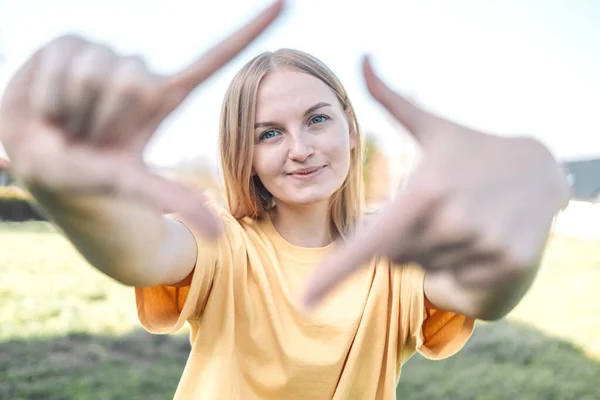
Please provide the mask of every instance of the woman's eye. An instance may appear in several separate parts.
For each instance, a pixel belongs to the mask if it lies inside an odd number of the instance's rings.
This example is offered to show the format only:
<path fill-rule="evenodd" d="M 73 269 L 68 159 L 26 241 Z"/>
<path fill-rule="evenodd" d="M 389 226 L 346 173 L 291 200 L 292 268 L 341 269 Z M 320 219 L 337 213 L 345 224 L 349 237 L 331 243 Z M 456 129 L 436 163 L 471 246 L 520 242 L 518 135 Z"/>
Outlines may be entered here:
<path fill-rule="evenodd" d="M 324 115 L 315 115 L 317 116 L 312 117 L 310 121 L 311 124 L 320 124 L 324 122 L 330 118 Z"/>
<path fill-rule="evenodd" d="M 267 130 L 260 135 L 259 139 L 262 140 L 270 139 L 274 137 L 278 134 L 278 132 L 274 130 Z"/>

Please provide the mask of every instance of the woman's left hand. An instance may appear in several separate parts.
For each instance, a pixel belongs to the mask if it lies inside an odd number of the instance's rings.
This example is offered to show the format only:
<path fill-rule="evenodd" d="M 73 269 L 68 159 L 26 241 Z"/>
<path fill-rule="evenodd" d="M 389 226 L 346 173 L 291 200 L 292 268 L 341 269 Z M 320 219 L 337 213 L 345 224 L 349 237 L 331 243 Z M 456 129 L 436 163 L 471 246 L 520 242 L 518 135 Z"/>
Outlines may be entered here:
<path fill-rule="evenodd" d="M 400 264 L 415 262 L 425 268 L 428 274 L 450 273 L 458 286 L 479 288 L 490 287 L 527 275 L 538 266 L 555 214 L 568 203 L 570 192 L 563 170 L 545 146 L 530 138 L 505 138 L 478 132 L 424 111 L 389 89 L 373 72 L 369 63 L 365 59 L 364 70 L 366 82 L 370 92 L 392 115 L 410 131 L 423 148 L 423 159 L 411 176 L 407 185 L 376 219 L 347 242 L 342 249 L 325 261 L 309 282 L 304 300 L 307 306 L 313 305 L 347 276 L 377 255 L 387 256 L 393 261 Z"/>

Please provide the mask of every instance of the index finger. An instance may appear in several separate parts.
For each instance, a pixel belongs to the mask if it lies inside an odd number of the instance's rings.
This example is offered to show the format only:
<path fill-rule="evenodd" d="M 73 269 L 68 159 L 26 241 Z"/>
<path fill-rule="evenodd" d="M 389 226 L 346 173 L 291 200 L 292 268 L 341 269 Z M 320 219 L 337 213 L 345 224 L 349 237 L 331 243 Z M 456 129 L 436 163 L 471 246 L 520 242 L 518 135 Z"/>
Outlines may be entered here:
<path fill-rule="evenodd" d="M 240 29 L 223 40 L 204 54 L 190 65 L 180 72 L 169 78 L 168 78 L 162 91 L 164 98 L 169 100 L 169 104 L 161 114 L 166 116 L 170 113 L 200 84 L 233 58 L 247 46 L 267 28 L 280 13 L 283 7 L 283 0 L 277 0 Z"/>
<path fill-rule="evenodd" d="M 160 207 L 166 213 L 177 213 L 184 216 L 208 239 L 214 239 L 221 233 L 222 229 L 220 221 L 216 215 L 212 213 L 205 204 L 206 197 L 200 193 L 187 187 L 183 183 L 174 181 L 147 170 L 145 166 L 135 162 L 130 162 L 123 164 L 117 162 L 106 164 L 104 159 L 91 159 L 94 163 L 88 163 L 88 167 L 92 166 L 94 170 L 94 176 L 98 179 L 109 180 L 116 181 L 120 193 L 133 198 L 142 199 Z"/>
<path fill-rule="evenodd" d="M 431 127 L 433 121 L 438 120 L 435 116 L 422 109 L 391 89 L 374 71 L 369 58 L 365 57 L 363 60 L 363 72 L 366 84 L 370 94 L 392 114 L 418 141 L 422 142 L 427 139 L 427 135 L 433 133 Z"/>
<path fill-rule="evenodd" d="M 160 205 L 163 209 L 169 213 L 175 212 L 185 217 L 208 239 L 215 239 L 222 231 L 222 226 L 218 218 L 205 204 L 206 196 L 195 192 L 188 188 L 182 183 L 174 182 L 166 178 L 147 172 L 136 175 L 135 183 L 131 187 L 132 194 L 137 194 L 141 197 L 151 200 L 155 204 Z"/>

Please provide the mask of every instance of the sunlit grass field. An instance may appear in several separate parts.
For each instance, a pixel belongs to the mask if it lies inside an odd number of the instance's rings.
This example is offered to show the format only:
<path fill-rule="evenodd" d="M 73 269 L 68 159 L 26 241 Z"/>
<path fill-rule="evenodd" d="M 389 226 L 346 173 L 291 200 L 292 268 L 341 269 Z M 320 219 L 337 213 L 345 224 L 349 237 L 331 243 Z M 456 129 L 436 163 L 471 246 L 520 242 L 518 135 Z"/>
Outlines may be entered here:
<path fill-rule="evenodd" d="M 118 284 L 89 267 L 64 239 L 49 224 L 42 222 L 22 223 L 0 223 L 0 399 L 168 399 L 172 397 L 189 351 L 187 332 L 169 336 L 152 336 L 139 328 L 132 290 Z M 527 297 L 505 321 L 478 324 L 471 341 L 459 355 L 440 362 L 431 362 L 416 356 L 406 364 L 398 391 L 398 399 L 600 399 L 600 242 L 555 237 L 549 246 L 541 273 Z"/>

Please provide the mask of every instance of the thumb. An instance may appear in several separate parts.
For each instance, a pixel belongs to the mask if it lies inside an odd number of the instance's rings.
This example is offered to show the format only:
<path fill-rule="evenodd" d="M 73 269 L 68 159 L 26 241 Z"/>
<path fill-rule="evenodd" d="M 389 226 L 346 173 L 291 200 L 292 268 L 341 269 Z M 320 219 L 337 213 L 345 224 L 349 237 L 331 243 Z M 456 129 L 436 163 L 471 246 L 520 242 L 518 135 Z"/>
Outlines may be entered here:
<path fill-rule="evenodd" d="M 312 307 L 325 296 L 332 291 L 334 287 L 360 267 L 371 261 L 378 256 L 385 256 L 396 262 L 401 263 L 410 261 L 412 247 L 415 242 L 415 231 L 422 216 L 425 205 L 421 198 L 420 191 L 416 183 L 409 183 L 404 190 L 404 193 L 391 202 L 381 214 L 368 226 L 358 232 L 343 245 L 341 249 L 326 259 L 316 270 L 309 280 L 302 301 L 305 307 Z M 411 182 L 417 182 L 414 178 Z"/>
<path fill-rule="evenodd" d="M 425 111 L 391 89 L 380 77 L 375 74 L 369 57 L 365 56 L 363 60 L 363 73 L 367 87 L 371 95 L 382 105 L 422 144 L 427 141 L 434 130 L 433 126 L 437 118 L 433 115 Z"/>
<path fill-rule="evenodd" d="M 333 290 L 335 286 L 341 282 L 377 254 L 379 249 L 377 245 L 381 242 L 377 240 L 368 240 L 368 234 L 362 233 L 343 245 L 341 249 L 325 260 L 317 269 L 309 280 L 305 291 L 302 300 L 303 305 L 308 308 L 314 307 L 318 302 Z M 370 234 L 373 229 L 369 229 Z"/>
<path fill-rule="evenodd" d="M 109 192 L 114 195 L 147 201 L 153 205 L 170 212 L 177 212 L 183 215 L 209 239 L 215 238 L 220 232 L 220 225 L 217 219 L 209 210 L 201 194 L 193 191 L 182 184 L 173 181 L 149 171 L 143 161 L 137 157 L 133 157 L 128 153 L 116 153 L 112 152 L 102 153 L 83 147 L 70 149 L 69 157 L 62 157 L 64 161 L 59 161 L 61 153 L 55 154 L 56 157 L 46 157 L 41 168 L 45 168 L 45 173 L 40 175 L 48 182 L 52 182 L 51 187 L 60 187 L 64 192 L 78 193 L 104 193 Z M 25 159 L 36 159 L 31 156 Z M 45 148 L 40 146 L 38 150 Z"/>
<path fill-rule="evenodd" d="M 126 182 L 121 183 L 122 192 L 126 195 L 151 201 L 154 204 L 169 212 L 176 212 L 183 216 L 201 232 L 205 234 L 207 239 L 214 239 L 221 231 L 221 225 L 218 219 L 209 209 L 205 204 L 206 199 L 202 194 L 187 187 L 183 184 L 172 181 L 169 179 L 150 172 L 146 169 L 136 168 L 129 175 Z"/>

